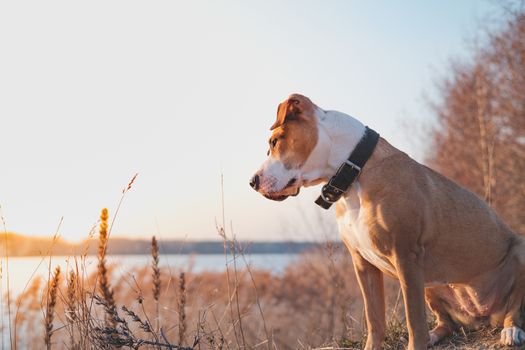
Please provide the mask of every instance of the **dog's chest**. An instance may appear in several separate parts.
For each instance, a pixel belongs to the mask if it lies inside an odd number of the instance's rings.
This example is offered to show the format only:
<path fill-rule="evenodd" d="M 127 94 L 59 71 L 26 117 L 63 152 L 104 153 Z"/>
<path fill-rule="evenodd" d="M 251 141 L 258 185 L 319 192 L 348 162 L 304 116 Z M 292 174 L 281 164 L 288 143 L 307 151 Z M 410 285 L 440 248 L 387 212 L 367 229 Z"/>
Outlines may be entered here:
<path fill-rule="evenodd" d="M 382 270 L 395 274 L 394 268 L 385 258 L 380 255 L 374 247 L 371 240 L 367 223 L 366 211 L 361 208 L 361 202 L 359 196 L 360 189 L 359 184 L 356 182 L 347 196 L 340 199 L 342 207 L 344 205 L 344 214 L 338 217 L 337 221 L 339 230 L 343 240 L 359 252 L 361 256 L 375 266 Z"/>

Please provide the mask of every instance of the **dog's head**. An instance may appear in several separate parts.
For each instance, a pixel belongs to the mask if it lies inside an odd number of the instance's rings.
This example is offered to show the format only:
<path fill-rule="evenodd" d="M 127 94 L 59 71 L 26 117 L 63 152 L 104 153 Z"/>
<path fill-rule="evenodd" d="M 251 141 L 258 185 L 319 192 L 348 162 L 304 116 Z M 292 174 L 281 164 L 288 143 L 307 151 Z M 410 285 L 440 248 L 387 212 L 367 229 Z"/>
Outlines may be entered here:
<path fill-rule="evenodd" d="M 268 157 L 261 167 L 251 179 L 250 184 L 254 189 L 269 199 L 281 201 L 290 196 L 296 196 L 302 186 L 309 186 L 320 182 L 322 173 L 328 157 L 329 149 L 325 143 L 319 140 L 323 138 L 319 131 L 318 115 L 323 112 L 307 97 L 297 94 L 293 94 L 286 100 L 278 105 L 277 119 L 270 129 L 272 133 L 269 139 Z"/>

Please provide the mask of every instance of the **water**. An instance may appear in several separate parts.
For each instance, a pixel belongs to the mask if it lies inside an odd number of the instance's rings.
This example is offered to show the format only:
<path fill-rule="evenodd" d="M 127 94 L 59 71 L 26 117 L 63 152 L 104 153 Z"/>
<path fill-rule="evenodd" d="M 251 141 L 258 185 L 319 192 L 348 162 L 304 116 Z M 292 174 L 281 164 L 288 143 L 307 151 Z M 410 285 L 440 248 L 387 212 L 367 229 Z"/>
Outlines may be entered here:
<path fill-rule="evenodd" d="M 11 295 L 15 296 L 22 292 L 32 277 L 40 276 L 45 282 L 48 277 L 49 258 L 33 257 L 11 257 L 9 261 L 9 280 Z M 225 256 L 221 254 L 197 255 L 168 254 L 160 256 L 160 266 L 169 268 L 174 273 L 181 271 L 189 271 L 196 273 L 205 271 L 220 272 L 225 270 L 226 263 Z M 267 270 L 277 274 L 282 273 L 287 266 L 297 258 L 297 254 L 252 254 L 245 257 L 251 268 Z M 108 266 L 113 265 L 115 278 L 128 274 L 131 270 L 151 265 L 151 257 L 147 255 L 114 255 L 107 257 Z M 65 256 L 53 256 L 51 262 L 52 271 L 59 264 L 63 273 L 74 267 L 75 259 Z M 96 270 L 97 260 L 96 256 L 87 256 L 86 261 L 86 269 L 89 274 Z M 6 268 L 5 261 L 2 261 L 2 283 L 3 293 L 6 289 Z M 237 265 L 239 269 L 245 267 L 245 263 L 241 256 L 237 258 Z M 233 267 L 232 257 L 229 256 L 228 266 Z"/>

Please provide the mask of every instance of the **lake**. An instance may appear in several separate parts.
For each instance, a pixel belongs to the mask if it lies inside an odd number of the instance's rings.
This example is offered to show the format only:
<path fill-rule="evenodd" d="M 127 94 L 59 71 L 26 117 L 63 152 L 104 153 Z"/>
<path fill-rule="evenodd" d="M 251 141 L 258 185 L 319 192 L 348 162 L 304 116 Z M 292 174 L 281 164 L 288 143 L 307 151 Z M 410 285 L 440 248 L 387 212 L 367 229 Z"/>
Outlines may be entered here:
<path fill-rule="evenodd" d="M 226 262 L 225 256 L 221 254 L 188 255 L 182 254 L 160 254 L 160 267 L 166 267 L 177 273 L 182 270 L 197 273 L 205 271 L 220 272 L 225 270 Z M 47 281 L 49 258 L 33 257 L 11 257 L 9 261 L 10 290 L 12 295 L 16 295 L 22 292 L 32 275 L 42 277 Z M 287 266 L 298 258 L 298 254 L 252 254 L 245 257 L 251 268 L 268 270 L 276 274 L 282 273 Z M 108 266 L 115 265 L 114 274 L 118 276 L 127 274 L 133 269 L 151 265 L 151 255 L 109 255 L 107 259 Z M 51 268 L 54 269 L 57 265 L 61 266 L 62 273 L 74 266 L 74 260 L 66 256 L 53 256 L 51 262 Z M 86 266 L 88 273 L 96 270 L 98 259 L 94 256 L 88 256 L 86 260 Z M 6 265 L 5 258 L 2 262 L 2 290 L 6 292 Z M 242 257 L 238 257 L 237 262 L 238 268 L 246 267 Z M 232 257 L 228 256 L 228 266 L 233 267 Z"/>

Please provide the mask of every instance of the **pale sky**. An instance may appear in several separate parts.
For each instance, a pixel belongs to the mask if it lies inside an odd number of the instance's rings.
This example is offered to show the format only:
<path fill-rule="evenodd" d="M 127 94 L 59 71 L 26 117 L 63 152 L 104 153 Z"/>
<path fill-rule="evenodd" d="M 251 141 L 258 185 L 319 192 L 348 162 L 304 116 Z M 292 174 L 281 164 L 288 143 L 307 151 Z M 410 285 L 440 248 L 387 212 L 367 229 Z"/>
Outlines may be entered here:
<path fill-rule="evenodd" d="M 312 202 L 319 193 L 318 187 L 283 202 L 268 201 L 248 187 L 248 180 L 265 159 L 268 135 L 278 103 L 295 91 L 309 96 L 318 106 L 351 114 L 379 132 L 388 141 L 420 160 L 423 155 L 421 140 L 409 140 L 418 127 L 432 121 L 422 96 L 434 93 L 434 81 L 447 72 L 449 59 L 466 55 L 468 47 L 466 39 L 477 36 L 485 18 L 495 11 L 491 1 L 194 1 L 103 1 L 0 1 L 0 202 L 8 230 L 29 235 L 52 235 L 62 216 L 61 236 L 72 241 L 85 238 L 104 206 L 113 213 L 123 188 L 136 171 L 140 174 L 124 201 L 113 234 L 132 237 L 145 237 L 159 232 L 162 238 L 217 239 L 214 220 L 220 217 L 220 174 L 224 172 L 226 213 L 239 239 L 321 239 L 324 235 L 315 225 L 320 214 L 329 222 L 334 212 L 325 213 Z M 313 227 L 303 223 L 312 220 Z"/>

